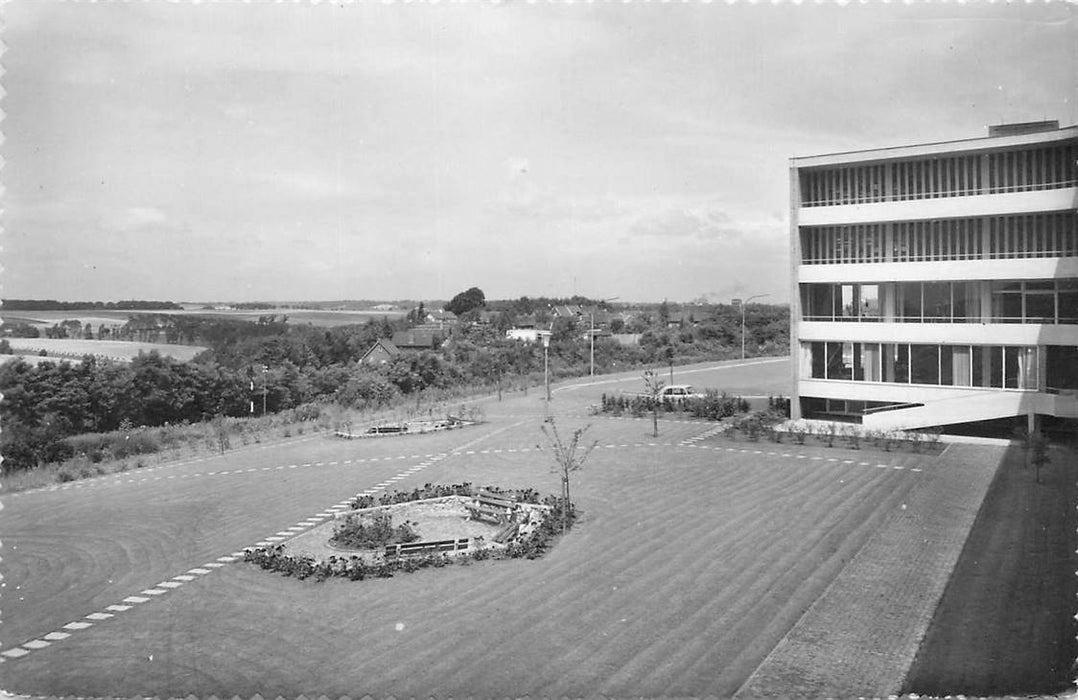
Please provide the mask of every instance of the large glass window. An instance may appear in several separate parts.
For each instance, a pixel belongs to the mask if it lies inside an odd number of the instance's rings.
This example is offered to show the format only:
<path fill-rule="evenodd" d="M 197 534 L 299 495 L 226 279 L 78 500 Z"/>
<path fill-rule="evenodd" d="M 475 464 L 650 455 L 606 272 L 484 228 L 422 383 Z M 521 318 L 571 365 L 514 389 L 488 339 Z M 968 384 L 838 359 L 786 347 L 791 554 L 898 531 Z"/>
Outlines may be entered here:
<path fill-rule="evenodd" d="M 1020 387 L 1020 378 L 1021 374 L 1020 367 L 1021 348 L 1011 346 L 1003 347 L 1004 353 L 1004 388 L 1016 389 Z"/>
<path fill-rule="evenodd" d="M 940 384 L 946 386 L 955 385 L 954 376 L 953 353 L 952 347 L 944 346 L 939 349 L 939 362 Z"/>
<path fill-rule="evenodd" d="M 1004 372 L 1003 367 L 1004 361 L 1003 348 L 999 346 L 992 346 L 988 348 L 989 366 L 989 377 L 987 386 L 994 387 L 1002 387 Z"/>
<path fill-rule="evenodd" d="M 951 316 L 950 282 L 930 282 L 924 283 L 922 292 L 923 304 L 923 317 L 925 322 L 950 322 Z"/>
<path fill-rule="evenodd" d="M 1049 388 L 1060 390 L 1078 390 L 1078 346 L 1047 346 L 1046 369 L 1045 385 Z"/>
<path fill-rule="evenodd" d="M 834 285 L 828 284 L 802 284 L 804 316 L 806 320 L 832 320 L 834 316 L 834 300 L 833 295 Z"/>
<path fill-rule="evenodd" d="M 952 302 L 953 318 L 954 322 L 980 323 L 980 301 L 978 284 L 971 282 L 954 282 L 952 286 Z"/>
<path fill-rule="evenodd" d="M 1058 322 L 1065 324 L 1078 324 L 1078 280 L 1073 279 L 1057 280 L 1058 298 Z"/>
<path fill-rule="evenodd" d="M 883 382 L 909 383 L 909 344 L 882 344 L 882 362 Z"/>
<path fill-rule="evenodd" d="M 972 346 L 972 386 L 985 387 L 989 386 L 989 377 L 990 371 L 988 347 Z"/>
<path fill-rule="evenodd" d="M 825 346 L 825 342 L 810 342 L 811 362 L 811 377 L 815 379 L 826 379 L 826 366 L 825 362 L 826 358 Z"/>
<path fill-rule="evenodd" d="M 880 345 L 876 343 L 856 343 L 855 348 L 855 377 L 865 381 L 876 382 L 881 381 L 880 362 Z"/>
<path fill-rule="evenodd" d="M 992 305 L 992 318 L 995 323 L 1022 323 L 1022 291 L 1020 282 L 993 282 L 991 291 Z"/>
<path fill-rule="evenodd" d="M 848 380 L 853 378 L 852 365 L 853 356 L 852 343 L 834 342 L 827 342 L 826 346 L 827 358 L 827 378 Z"/>
<path fill-rule="evenodd" d="M 998 323 L 1030 323 L 1035 324 L 1078 323 L 1078 280 L 1070 279 L 1060 280 L 1014 281 L 993 282 L 991 287 L 992 309 L 992 320 Z"/>
<path fill-rule="evenodd" d="M 910 348 L 910 368 L 911 382 L 917 384 L 927 384 L 936 385 L 940 384 L 939 357 L 939 346 L 933 345 L 912 344 Z"/>
<path fill-rule="evenodd" d="M 899 316 L 903 322 L 920 322 L 922 314 L 921 299 L 921 283 L 898 283 L 896 286 L 897 305 L 899 312 Z"/>
<path fill-rule="evenodd" d="M 1025 298 L 1024 323 L 1054 323 L 1056 318 L 1055 307 L 1055 286 L 1054 281 L 1047 281 L 1025 282 Z"/>
<path fill-rule="evenodd" d="M 856 320 L 858 309 L 855 297 L 855 286 L 850 284 L 844 284 L 839 286 L 839 292 L 841 296 L 841 316 L 843 320 Z"/>
<path fill-rule="evenodd" d="M 880 314 L 879 291 L 879 285 L 873 284 L 860 285 L 860 302 L 859 304 L 861 320 L 865 320 L 874 321 L 879 319 Z"/>

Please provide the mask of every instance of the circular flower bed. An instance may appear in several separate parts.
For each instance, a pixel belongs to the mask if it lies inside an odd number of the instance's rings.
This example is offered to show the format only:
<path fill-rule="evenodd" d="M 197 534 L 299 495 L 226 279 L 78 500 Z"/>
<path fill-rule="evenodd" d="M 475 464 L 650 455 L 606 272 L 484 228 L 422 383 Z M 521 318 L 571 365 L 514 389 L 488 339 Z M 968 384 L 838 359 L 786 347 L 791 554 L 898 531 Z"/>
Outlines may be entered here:
<path fill-rule="evenodd" d="M 396 573 L 445 566 L 451 563 L 498 558 L 537 558 L 547 551 L 561 532 L 564 501 L 551 495 L 541 499 L 534 490 L 507 490 L 491 487 L 476 489 L 470 483 L 450 486 L 426 484 L 422 489 L 383 495 L 378 501 L 368 495 L 353 500 L 353 510 L 281 544 L 245 549 L 245 559 L 264 569 L 303 579 L 311 576 L 320 581 L 334 575 L 356 580 L 391 577 Z M 477 519 L 479 496 L 500 498 L 512 504 L 499 519 Z M 570 505 L 567 519 L 570 527 L 575 515 Z"/>

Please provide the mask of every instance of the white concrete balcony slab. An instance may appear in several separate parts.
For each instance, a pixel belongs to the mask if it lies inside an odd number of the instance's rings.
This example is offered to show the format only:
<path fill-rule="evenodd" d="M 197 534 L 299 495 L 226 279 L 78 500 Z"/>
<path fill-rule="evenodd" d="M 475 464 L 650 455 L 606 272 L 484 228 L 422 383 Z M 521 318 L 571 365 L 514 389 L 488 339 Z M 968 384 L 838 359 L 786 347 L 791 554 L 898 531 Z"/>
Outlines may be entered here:
<path fill-rule="evenodd" d="M 859 282 L 864 283 L 914 281 L 962 281 L 1019 279 L 1024 280 L 1041 280 L 1078 277 L 1078 257 L 1053 257 L 1045 258 L 892 262 L 866 263 L 818 264 L 798 265 L 796 271 L 799 283 Z"/>
<path fill-rule="evenodd" d="M 907 221 L 986 216 L 1041 213 L 1078 209 L 1078 188 L 1069 187 L 1056 189 L 966 196 L 941 197 L 937 198 L 813 207 L 800 207 L 797 211 L 797 224 L 801 226 L 817 226 L 847 224 L 862 224 L 895 221 Z"/>

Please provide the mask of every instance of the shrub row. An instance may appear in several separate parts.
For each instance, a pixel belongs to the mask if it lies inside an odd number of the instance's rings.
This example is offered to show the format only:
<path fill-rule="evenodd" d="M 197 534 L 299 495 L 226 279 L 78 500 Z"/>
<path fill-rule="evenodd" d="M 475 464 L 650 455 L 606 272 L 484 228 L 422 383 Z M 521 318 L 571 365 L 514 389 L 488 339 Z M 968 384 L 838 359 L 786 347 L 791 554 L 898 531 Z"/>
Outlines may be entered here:
<path fill-rule="evenodd" d="M 377 512 L 365 518 L 361 516 L 350 516 L 341 524 L 336 527 L 330 541 L 333 545 L 353 549 L 377 549 L 390 543 L 397 544 L 404 544 L 416 541 L 420 538 L 407 521 L 393 528 L 391 515 L 386 512 Z"/>
<path fill-rule="evenodd" d="M 941 439 L 941 429 L 932 428 L 921 431 L 917 430 L 905 431 L 865 430 L 859 425 L 830 422 L 810 425 L 791 424 L 786 431 L 797 444 L 804 445 L 810 436 L 829 447 L 834 447 L 837 441 L 851 449 L 860 449 L 863 444 L 868 444 L 887 452 L 908 448 L 915 452 L 926 450 L 931 452 L 937 450 Z M 781 441 L 781 432 L 774 431 L 773 441 Z"/>
<path fill-rule="evenodd" d="M 351 502 L 351 509 L 358 510 L 380 506 L 386 506 L 415 501 L 453 496 L 473 497 L 480 491 L 469 482 L 459 484 L 447 485 L 427 483 L 410 491 L 400 491 L 384 494 L 378 498 L 368 495 L 363 495 L 353 498 Z M 538 492 L 532 489 L 511 489 L 507 490 L 492 486 L 486 486 L 483 490 L 494 493 L 499 493 L 512 496 L 518 501 L 524 503 L 537 504 L 541 501 Z"/>
<path fill-rule="evenodd" d="M 723 392 L 708 390 L 704 396 L 691 398 L 681 401 L 675 401 L 669 398 L 664 398 L 658 402 L 658 409 L 665 412 L 688 412 L 694 417 L 717 421 L 749 410 L 749 403 L 740 396 L 730 396 Z M 604 393 L 601 399 L 600 412 L 620 415 L 627 412 L 636 417 L 641 417 L 652 411 L 656 404 L 655 400 L 647 396 L 608 395 Z"/>

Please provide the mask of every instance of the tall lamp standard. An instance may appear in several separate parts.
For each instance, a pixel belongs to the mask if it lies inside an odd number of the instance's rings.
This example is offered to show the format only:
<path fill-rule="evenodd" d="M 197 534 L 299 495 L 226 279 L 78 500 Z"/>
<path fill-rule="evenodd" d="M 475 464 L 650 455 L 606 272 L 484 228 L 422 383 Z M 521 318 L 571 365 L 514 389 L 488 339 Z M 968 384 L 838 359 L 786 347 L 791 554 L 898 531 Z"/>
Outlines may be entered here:
<path fill-rule="evenodd" d="M 733 299 L 732 303 L 740 305 L 741 315 L 741 358 L 744 362 L 745 358 L 745 306 L 754 299 L 770 296 L 770 294 L 761 294 L 759 295 L 755 295 L 743 300 L 739 299 Z"/>
<path fill-rule="evenodd" d="M 262 367 L 263 382 L 262 401 L 262 415 L 266 416 L 267 400 L 267 382 L 268 366 L 264 365 Z"/>
<path fill-rule="evenodd" d="M 549 364 L 548 351 L 550 342 L 551 332 L 547 331 L 545 332 L 540 332 L 542 339 L 544 351 L 544 374 L 545 396 L 545 416 L 549 417 L 549 406 L 551 398 L 549 376 Z"/>
<path fill-rule="evenodd" d="M 594 378 L 595 363 L 594 352 L 594 333 L 595 329 L 594 322 L 594 306 L 590 313 L 591 322 L 590 327 L 590 332 L 589 336 L 590 340 L 590 378 Z M 600 303 L 603 303 L 619 299 L 618 295 L 600 300 Z"/>

